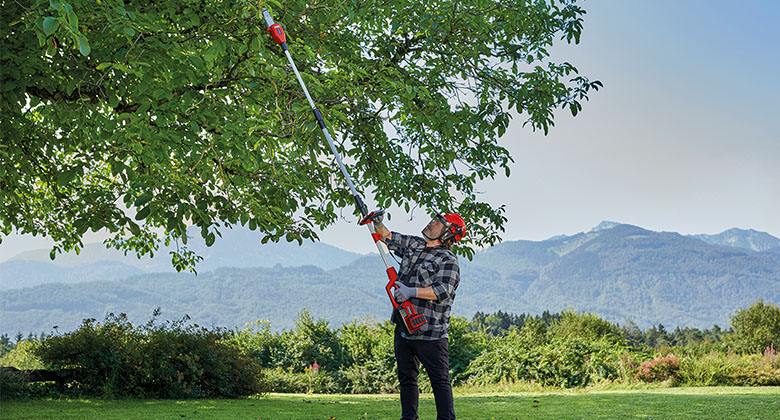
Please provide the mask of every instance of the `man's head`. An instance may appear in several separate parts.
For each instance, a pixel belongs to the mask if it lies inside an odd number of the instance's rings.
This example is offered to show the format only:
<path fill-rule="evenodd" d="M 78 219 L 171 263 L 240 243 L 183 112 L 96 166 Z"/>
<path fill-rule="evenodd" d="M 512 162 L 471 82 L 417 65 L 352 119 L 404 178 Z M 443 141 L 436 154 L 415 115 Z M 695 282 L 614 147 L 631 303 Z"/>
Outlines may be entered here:
<path fill-rule="evenodd" d="M 422 231 L 422 235 L 429 240 L 440 240 L 442 244 L 448 248 L 455 242 L 459 241 L 466 234 L 465 223 L 460 215 L 456 213 L 438 213 L 433 216 L 431 220 Z"/>

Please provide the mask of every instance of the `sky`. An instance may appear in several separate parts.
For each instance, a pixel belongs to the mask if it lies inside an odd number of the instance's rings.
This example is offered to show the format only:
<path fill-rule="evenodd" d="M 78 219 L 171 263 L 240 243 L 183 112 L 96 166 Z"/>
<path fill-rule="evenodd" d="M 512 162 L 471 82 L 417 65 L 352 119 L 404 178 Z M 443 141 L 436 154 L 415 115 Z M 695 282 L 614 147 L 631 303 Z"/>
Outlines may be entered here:
<path fill-rule="evenodd" d="M 604 83 L 604 89 L 593 93 L 577 118 L 560 112 L 548 136 L 522 127 L 524 119 L 517 115 L 500 141 L 515 158 L 510 178 L 500 177 L 479 184 L 483 199 L 495 205 L 506 204 L 507 225 L 504 240 L 537 239 L 589 230 L 603 219 L 628 223 L 653 230 L 686 233 L 715 233 L 734 227 L 758 229 L 780 237 L 780 69 L 780 2 L 772 0 L 729 1 L 711 0 L 601 0 L 581 2 L 587 11 L 580 45 L 554 47 L 552 58 L 573 63 L 584 75 Z M 365 230 L 345 220 L 320 233 L 321 240 L 351 251 L 365 253 L 374 250 Z M 0 262 L 26 250 L 49 247 L 47 239 L 13 235 L 0 243 Z M 418 233 L 428 221 L 422 210 L 412 219 L 400 209 L 389 209 L 393 217 L 386 225 L 401 232 Z M 100 234 L 91 234 L 84 242 L 101 240 Z"/>

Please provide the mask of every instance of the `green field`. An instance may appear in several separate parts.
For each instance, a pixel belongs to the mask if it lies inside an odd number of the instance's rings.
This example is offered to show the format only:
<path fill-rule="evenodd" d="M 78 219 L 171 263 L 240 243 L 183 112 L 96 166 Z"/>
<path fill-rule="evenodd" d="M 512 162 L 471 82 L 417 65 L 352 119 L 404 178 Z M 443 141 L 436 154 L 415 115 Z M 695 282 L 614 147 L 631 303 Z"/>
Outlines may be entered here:
<path fill-rule="evenodd" d="M 780 387 L 715 387 L 711 388 L 668 388 L 664 389 L 537 392 L 502 394 L 456 394 L 456 413 L 460 419 L 576 418 L 720 418 L 724 419 L 747 418 L 780 419 Z M 231 400 L 97 400 L 90 399 L 60 400 L 0 401 L 0 418 L 36 418 L 167 419 L 196 418 L 308 419 L 398 419 L 401 407 L 395 395 L 315 395 L 271 394 L 263 397 Z M 422 395 L 420 403 L 422 420 L 435 418 L 434 404 L 431 395 Z"/>

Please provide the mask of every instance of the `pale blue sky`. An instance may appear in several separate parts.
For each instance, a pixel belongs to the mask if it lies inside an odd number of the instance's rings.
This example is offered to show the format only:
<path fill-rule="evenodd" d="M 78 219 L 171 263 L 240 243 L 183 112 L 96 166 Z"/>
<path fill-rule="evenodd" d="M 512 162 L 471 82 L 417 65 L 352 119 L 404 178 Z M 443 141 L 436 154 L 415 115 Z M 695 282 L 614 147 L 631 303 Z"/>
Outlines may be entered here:
<path fill-rule="evenodd" d="M 522 127 L 522 119 L 516 117 L 502 140 L 516 158 L 511 177 L 483 183 L 480 188 L 490 202 L 507 205 L 508 224 L 505 239 L 541 239 L 558 234 L 587 230 L 605 218 L 654 229 L 694 233 L 715 233 L 731 227 L 756 228 L 780 237 L 780 88 L 780 2 L 769 0 L 727 1 L 601 0 L 582 2 L 588 13 L 580 46 L 555 48 L 555 54 L 573 63 L 582 73 L 605 82 L 604 90 L 594 94 L 578 118 L 562 112 L 547 138 Z M 343 221 L 320 235 L 325 242 L 362 253 L 374 250 L 364 230 Z M 27 249 L 48 246 L 43 238 L 8 237 L 0 247 L 0 261 Z M 422 212 L 412 221 L 396 210 L 390 228 L 417 233 L 426 222 Z"/>

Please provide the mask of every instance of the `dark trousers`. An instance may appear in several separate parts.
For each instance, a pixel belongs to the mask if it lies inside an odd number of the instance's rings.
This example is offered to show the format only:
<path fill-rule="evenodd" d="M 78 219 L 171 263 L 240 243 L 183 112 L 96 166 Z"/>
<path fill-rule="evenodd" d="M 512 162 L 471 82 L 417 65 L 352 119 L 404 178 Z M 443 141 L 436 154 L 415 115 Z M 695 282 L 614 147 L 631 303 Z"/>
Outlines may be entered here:
<path fill-rule="evenodd" d="M 437 411 L 437 420 L 455 420 L 455 415 L 452 391 L 450 382 L 448 350 L 448 339 L 444 338 L 437 340 L 411 340 L 403 338 L 400 333 L 402 327 L 396 325 L 394 348 L 397 365 L 398 378 L 400 383 L 400 395 L 402 414 L 401 420 L 417 420 L 419 388 L 418 383 L 419 366 L 421 362 L 429 376 L 431 383 Z"/>

